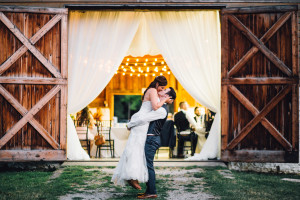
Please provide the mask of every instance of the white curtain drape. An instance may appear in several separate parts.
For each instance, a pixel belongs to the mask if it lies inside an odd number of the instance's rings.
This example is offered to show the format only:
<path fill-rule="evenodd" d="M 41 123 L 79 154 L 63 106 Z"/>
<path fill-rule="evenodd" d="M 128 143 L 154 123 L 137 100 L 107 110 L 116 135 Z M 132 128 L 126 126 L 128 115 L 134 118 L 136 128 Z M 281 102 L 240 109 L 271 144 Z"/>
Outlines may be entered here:
<path fill-rule="evenodd" d="M 69 56 L 68 61 L 68 114 L 77 112 L 81 110 L 96 98 L 107 85 L 125 56 L 127 51 L 136 32 L 139 24 L 140 16 L 140 12 L 114 11 L 89 11 L 85 12 L 77 11 L 71 11 L 69 15 L 69 45 L 68 52 Z M 89 157 L 81 147 L 79 141 L 74 125 L 68 116 L 67 152 L 68 159 L 75 160 L 89 159 Z"/>
<path fill-rule="evenodd" d="M 221 45 L 220 30 L 219 11 L 169 11 L 167 12 L 149 12 L 145 13 L 147 21 L 154 39 L 163 56 L 172 72 L 188 93 L 200 103 L 216 113 L 214 121 L 207 140 L 200 153 L 190 158 L 192 160 L 204 160 L 211 158 L 219 157 L 220 137 L 220 117 L 221 59 Z"/>

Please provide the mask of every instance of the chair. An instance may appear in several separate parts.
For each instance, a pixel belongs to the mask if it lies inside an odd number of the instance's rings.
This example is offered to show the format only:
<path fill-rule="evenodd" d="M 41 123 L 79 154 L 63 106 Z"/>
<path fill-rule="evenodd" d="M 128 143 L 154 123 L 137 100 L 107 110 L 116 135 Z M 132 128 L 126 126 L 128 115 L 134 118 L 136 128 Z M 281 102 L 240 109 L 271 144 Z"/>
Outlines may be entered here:
<path fill-rule="evenodd" d="M 176 128 L 176 134 L 178 139 L 178 141 L 181 136 L 183 137 L 187 137 L 188 135 L 189 139 L 188 140 L 184 139 L 183 144 L 183 152 L 190 150 L 192 154 L 193 150 L 193 138 L 191 134 L 194 133 L 189 129 L 185 131 L 181 131 L 179 123 L 176 121 L 176 117 L 174 123 Z M 186 143 L 190 142 L 189 143 L 189 144 Z M 177 156 L 179 156 L 178 154 Z M 184 134 L 185 133 L 187 134 Z"/>
<path fill-rule="evenodd" d="M 100 159 L 101 155 L 100 153 L 101 151 L 102 150 L 109 150 L 111 154 L 112 159 L 113 158 L 115 157 L 115 152 L 114 154 L 115 149 L 114 146 L 114 141 L 115 140 L 111 139 L 111 131 L 112 121 L 110 120 L 104 120 L 100 121 L 96 121 L 97 130 L 98 134 L 103 134 L 105 138 L 105 143 L 101 145 L 97 146 L 96 154 L 96 158 L 99 157 Z"/>
<path fill-rule="evenodd" d="M 74 120 L 74 124 L 76 128 L 76 131 L 78 135 L 78 137 L 83 148 L 83 149 L 87 150 L 89 157 L 90 155 L 90 145 L 91 145 L 90 141 L 88 128 L 90 123 L 88 120 L 80 121 L 82 120 Z"/>
<path fill-rule="evenodd" d="M 158 157 L 159 150 L 168 150 L 169 154 L 169 158 L 173 158 L 173 150 L 176 145 L 176 133 L 174 127 L 174 121 L 171 120 L 167 120 L 164 124 L 162 128 L 160 136 L 161 140 L 161 145 L 159 149 L 157 149 L 156 156 L 157 159 Z"/>

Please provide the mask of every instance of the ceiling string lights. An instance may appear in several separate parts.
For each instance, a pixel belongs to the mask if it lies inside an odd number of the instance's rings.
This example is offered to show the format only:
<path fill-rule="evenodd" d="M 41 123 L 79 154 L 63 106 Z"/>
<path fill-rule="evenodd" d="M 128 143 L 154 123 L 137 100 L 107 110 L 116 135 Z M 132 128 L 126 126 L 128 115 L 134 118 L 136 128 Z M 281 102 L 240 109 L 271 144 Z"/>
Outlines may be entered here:
<path fill-rule="evenodd" d="M 165 75 L 169 75 L 172 73 L 171 72 L 166 63 L 161 55 L 156 55 L 158 56 L 154 56 L 134 57 L 128 56 L 124 58 L 122 62 L 117 71 L 115 74 L 120 74 L 124 76 L 128 75 L 129 77 L 135 76 L 139 77 L 144 76 L 144 77 L 151 76 Z"/>

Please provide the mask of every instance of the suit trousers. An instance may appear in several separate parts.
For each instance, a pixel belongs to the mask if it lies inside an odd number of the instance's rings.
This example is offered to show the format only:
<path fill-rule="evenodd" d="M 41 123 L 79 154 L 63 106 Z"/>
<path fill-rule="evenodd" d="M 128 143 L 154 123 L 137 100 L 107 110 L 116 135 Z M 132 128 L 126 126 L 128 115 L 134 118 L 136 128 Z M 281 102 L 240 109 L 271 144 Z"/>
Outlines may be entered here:
<path fill-rule="evenodd" d="M 145 145 L 145 153 L 147 164 L 149 179 L 147 183 L 146 184 L 147 188 L 145 193 L 148 194 L 156 194 L 155 177 L 155 172 L 153 162 L 156 151 L 160 146 L 161 145 L 160 136 L 147 136 L 147 137 Z"/>

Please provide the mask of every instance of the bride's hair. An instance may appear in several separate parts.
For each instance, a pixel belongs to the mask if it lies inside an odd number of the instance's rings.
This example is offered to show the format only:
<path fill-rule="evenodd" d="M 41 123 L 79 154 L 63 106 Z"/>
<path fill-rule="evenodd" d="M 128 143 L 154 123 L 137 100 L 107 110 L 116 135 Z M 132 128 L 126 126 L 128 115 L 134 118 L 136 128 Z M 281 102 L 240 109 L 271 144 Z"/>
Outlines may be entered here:
<path fill-rule="evenodd" d="M 155 81 L 152 81 L 148 87 L 144 92 L 144 95 L 142 96 L 142 100 L 144 100 L 144 97 L 146 93 L 149 88 L 156 88 L 157 82 L 158 84 L 158 86 L 166 86 L 167 84 L 167 79 L 163 76 L 158 76 L 153 80 Z"/>

